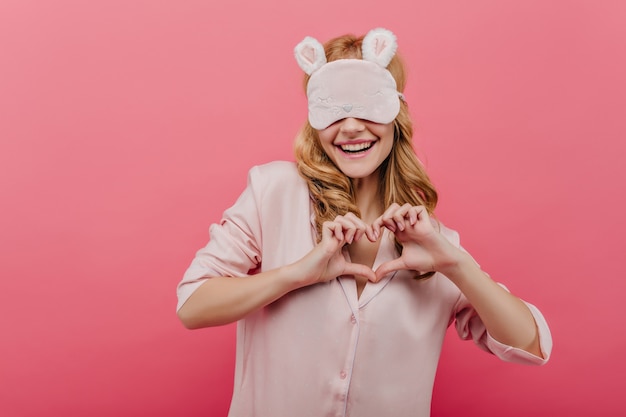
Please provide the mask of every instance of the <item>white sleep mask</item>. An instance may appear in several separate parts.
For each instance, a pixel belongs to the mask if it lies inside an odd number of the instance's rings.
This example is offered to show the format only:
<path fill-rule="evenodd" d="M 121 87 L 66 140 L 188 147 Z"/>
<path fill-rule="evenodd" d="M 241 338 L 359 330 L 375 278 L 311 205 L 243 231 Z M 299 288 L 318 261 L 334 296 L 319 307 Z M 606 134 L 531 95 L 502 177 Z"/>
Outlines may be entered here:
<path fill-rule="evenodd" d="M 377 28 L 370 31 L 363 39 L 362 48 L 363 59 L 341 59 L 327 63 L 323 45 L 313 38 L 307 37 L 296 46 L 295 51 L 296 60 L 301 69 L 310 75 L 307 90 L 309 122 L 313 128 L 320 130 L 343 118 L 352 117 L 384 124 L 392 122 L 399 112 L 402 95 L 397 89 L 396 81 L 386 68 L 395 54 L 397 47 L 396 36 L 386 29 Z"/>

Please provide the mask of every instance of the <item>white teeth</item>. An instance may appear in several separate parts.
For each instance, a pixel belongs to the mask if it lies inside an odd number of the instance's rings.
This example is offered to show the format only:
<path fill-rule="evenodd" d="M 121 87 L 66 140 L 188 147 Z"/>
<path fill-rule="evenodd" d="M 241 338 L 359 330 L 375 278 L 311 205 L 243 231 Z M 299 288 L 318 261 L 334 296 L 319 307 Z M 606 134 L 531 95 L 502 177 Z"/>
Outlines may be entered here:
<path fill-rule="evenodd" d="M 345 144 L 341 145 L 341 149 L 345 151 L 352 152 L 356 152 L 364 150 L 370 148 L 372 144 L 371 142 L 361 142 L 363 143 L 351 144 Z"/>

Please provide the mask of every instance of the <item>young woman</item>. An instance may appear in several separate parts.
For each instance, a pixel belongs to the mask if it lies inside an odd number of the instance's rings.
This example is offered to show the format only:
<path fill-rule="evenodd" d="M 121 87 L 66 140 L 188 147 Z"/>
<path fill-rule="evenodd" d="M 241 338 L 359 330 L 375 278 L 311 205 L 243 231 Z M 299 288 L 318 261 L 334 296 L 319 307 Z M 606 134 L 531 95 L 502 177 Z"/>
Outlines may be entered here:
<path fill-rule="evenodd" d="M 306 74 L 309 117 L 296 142 L 296 163 L 278 161 L 250 169 L 247 188 L 218 224 L 211 225 L 209 244 L 198 252 L 178 287 L 178 315 L 187 328 L 216 326 L 238 321 L 235 384 L 229 417 L 357 416 L 428 416 L 436 368 L 447 327 L 454 321 L 461 338 L 472 339 L 481 347 L 506 361 L 543 365 L 549 358 L 552 343 L 549 329 L 540 312 L 492 280 L 460 245 L 458 234 L 432 217 L 438 196 L 412 148 L 412 125 L 402 92 L 405 84 L 404 68 L 396 52 L 396 37 L 386 29 L 374 29 L 361 39 L 347 34 L 323 45 L 308 36 L 295 48 L 296 60 Z"/>

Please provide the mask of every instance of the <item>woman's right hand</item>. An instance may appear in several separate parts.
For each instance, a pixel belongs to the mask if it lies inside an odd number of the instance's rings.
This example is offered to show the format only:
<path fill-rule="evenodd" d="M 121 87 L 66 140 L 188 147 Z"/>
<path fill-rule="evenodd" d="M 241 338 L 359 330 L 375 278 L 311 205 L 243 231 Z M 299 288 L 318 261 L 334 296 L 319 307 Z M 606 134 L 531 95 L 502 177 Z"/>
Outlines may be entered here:
<path fill-rule="evenodd" d="M 322 230 L 322 239 L 310 252 L 297 262 L 278 268 L 252 275 L 238 278 L 219 276 L 207 280 L 194 292 L 180 309 L 178 313 L 183 324 L 189 328 L 197 328 L 221 325 L 234 322 L 273 302 L 292 290 L 305 286 L 334 279 L 340 276 L 361 275 L 372 281 L 376 278 L 374 273 L 368 266 L 347 262 L 342 252 L 343 246 L 361 238 L 365 235 L 372 241 L 376 240 L 373 228 L 367 225 L 354 214 L 336 217 L 333 221 L 324 223 Z"/>
<path fill-rule="evenodd" d="M 322 228 L 322 239 L 312 251 L 294 265 L 296 273 L 301 277 L 302 286 L 329 281 L 340 276 L 351 276 L 358 275 L 366 277 L 370 280 L 375 280 L 375 275 L 371 268 L 364 265 L 348 262 L 345 257 L 342 250 L 344 246 L 360 239 L 365 236 L 372 242 L 377 241 L 373 228 L 366 224 L 353 213 L 349 213 L 344 216 L 338 216 L 332 221 L 324 222 Z"/>

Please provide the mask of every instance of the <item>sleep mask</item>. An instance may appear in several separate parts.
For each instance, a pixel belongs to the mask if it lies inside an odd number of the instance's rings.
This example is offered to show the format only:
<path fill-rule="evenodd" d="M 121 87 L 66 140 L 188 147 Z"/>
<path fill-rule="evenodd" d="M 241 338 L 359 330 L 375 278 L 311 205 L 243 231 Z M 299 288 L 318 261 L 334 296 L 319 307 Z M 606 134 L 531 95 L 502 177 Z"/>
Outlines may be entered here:
<path fill-rule="evenodd" d="M 295 56 L 300 68 L 310 76 L 307 87 L 308 109 L 308 118 L 312 127 L 319 130 L 324 129 L 336 121 L 349 117 L 357 118 L 383 124 L 392 122 L 400 111 L 400 100 L 403 96 L 397 89 L 395 79 L 386 68 L 397 51 L 397 43 L 395 35 L 386 29 L 378 28 L 370 31 L 364 38 L 362 44 L 362 59 L 343 59 L 327 62 L 322 44 L 313 38 L 307 37 L 295 47 Z"/>

